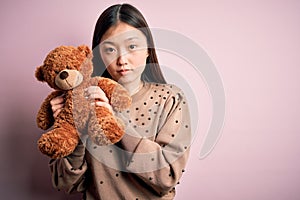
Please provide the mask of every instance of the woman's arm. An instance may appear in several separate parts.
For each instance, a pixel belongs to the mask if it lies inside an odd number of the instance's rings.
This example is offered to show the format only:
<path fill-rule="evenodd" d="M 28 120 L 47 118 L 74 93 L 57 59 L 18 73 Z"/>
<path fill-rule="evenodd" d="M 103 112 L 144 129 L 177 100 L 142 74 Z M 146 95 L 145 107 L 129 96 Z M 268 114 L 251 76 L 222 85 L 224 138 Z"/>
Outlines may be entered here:
<path fill-rule="evenodd" d="M 84 184 L 85 177 L 85 173 L 87 169 L 87 165 L 85 162 L 84 158 L 85 152 L 85 148 L 81 141 L 72 154 L 64 158 L 58 159 L 52 159 L 49 164 L 51 175 L 53 187 L 60 190 L 63 190 L 69 193 L 76 192 L 83 192 L 85 189 L 85 182 Z"/>
<path fill-rule="evenodd" d="M 68 156 L 64 158 L 58 159 L 51 159 L 49 164 L 52 180 L 53 187 L 58 189 L 67 191 L 69 193 L 76 191 L 81 192 L 85 190 L 84 185 L 84 175 L 86 171 L 87 167 L 85 163 L 84 157 L 85 153 L 85 148 L 81 140 L 73 152 L 73 153 Z M 57 116 L 63 107 L 65 102 L 64 96 L 58 96 L 49 100 L 54 119 Z"/>
<path fill-rule="evenodd" d="M 76 192 L 82 192 L 86 189 L 85 186 L 85 176 L 87 169 L 87 165 L 84 158 L 85 154 L 85 148 L 84 144 L 80 141 L 73 153 L 68 156 L 64 158 L 58 159 L 51 159 L 49 165 L 52 179 L 52 183 L 54 187 L 60 190 L 63 190 L 69 193 Z M 95 106 L 104 106 L 111 110 L 112 110 L 111 106 L 108 104 L 108 100 L 103 91 L 99 87 L 91 86 L 86 89 L 86 97 L 90 99 L 101 99 L 95 102 Z M 53 117 L 57 116 L 63 106 L 65 101 L 64 101 L 63 97 L 59 96 L 59 97 L 54 98 L 50 101 L 51 107 L 53 113 Z"/>
<path fill-rule="evenodd" d="M 182 92 L 178 92 L 167 101 L 164 108 L 164 112 L 162 113 L 160 126 L 158 132 L 154 141 L 150 140 L 151 139 L 137 137 L 127 134 L 124 137 L 121 142 L 124 149 L 132 153 L 126 168 L 128 171 L 133 173 L 145 183 L 155 190 L 158 194 L 163 195 L 172 190 L 178 183 L 185 169 L 189 154 L 189 149 L 191 141 L 191 134 L 189 110 L 186 101 Z M 128 131 L 134 131 L 133 129 Z"/>

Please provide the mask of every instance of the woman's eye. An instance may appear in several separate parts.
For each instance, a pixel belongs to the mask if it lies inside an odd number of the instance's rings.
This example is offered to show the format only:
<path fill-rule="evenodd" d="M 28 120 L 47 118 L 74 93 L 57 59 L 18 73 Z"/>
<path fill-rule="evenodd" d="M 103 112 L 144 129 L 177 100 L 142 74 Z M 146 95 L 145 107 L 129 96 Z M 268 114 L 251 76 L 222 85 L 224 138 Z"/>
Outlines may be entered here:
<path fill-rule="evenodd" d="M 131 49 L 132 50 L 137 48 L 137 45 L 135 45 L 131 44 L 133 45 L 129 45 L 129 49 Z"/>
<path fill-rule="evenodd" d="M 107 53 L 113 53 L 115 51 L 114 48 L 108 47 L 110 48 L 106 48 L 105 51 Z"/>

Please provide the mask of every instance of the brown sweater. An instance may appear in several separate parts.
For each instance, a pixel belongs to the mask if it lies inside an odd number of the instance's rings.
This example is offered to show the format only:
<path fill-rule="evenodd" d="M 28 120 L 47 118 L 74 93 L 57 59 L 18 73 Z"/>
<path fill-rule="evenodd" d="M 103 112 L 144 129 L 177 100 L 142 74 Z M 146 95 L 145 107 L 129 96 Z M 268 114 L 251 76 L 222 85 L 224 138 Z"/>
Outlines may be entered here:
<path fill-rule="evenodd" d="M 133 103 L 130 109 L 121 113 L 116 113 L 117 116 L 123 120 L 126 126 L 126 134 L 118 144 L 106 146 L 97 146 L 90 141 L 88 137 L 82 137 L 82 142 L 71 155 L 65 158 L 50 161 L 50 168 L 52 176 L 52 181 L 55 188 L 64 190 L 70 193 L 75 192 L 83 192 L 84 198 L 90 200 L 94 199 L 109 200 L 138 200 L 173 199 L 175 195 L 175 187 L 178 183 L 183 173 L 188 159 L 189 149 L 191 141 L 191 133 L 189 112 L 185 97 L 180 89 L 173 85 L 167 84 L 155 84 L 146 82 L 141 90 L 136 94 L 132 96 Z"/>

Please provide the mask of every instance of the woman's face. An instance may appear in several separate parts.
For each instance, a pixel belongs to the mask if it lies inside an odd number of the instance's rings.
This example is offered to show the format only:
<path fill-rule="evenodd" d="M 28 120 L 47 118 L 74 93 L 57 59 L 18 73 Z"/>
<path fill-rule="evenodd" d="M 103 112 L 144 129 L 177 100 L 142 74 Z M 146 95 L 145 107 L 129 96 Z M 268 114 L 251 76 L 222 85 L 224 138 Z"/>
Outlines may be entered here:
<path fill-rule="evenodd" d="M 125 23 L 121 22 L 116 25 L 109 28 L 105 33 L 102 38 L 100 42 L 100 51 L 101 57 L 104 63 L 107 68 L 107 70 L 114 80 L 122 84 L 130 83 L 136 81 L 140 81 L 141 75 L 145 68 L 146 62 L 148 55 L 147 44 L 147 40 L 144 34 L 139 30 Z"/>

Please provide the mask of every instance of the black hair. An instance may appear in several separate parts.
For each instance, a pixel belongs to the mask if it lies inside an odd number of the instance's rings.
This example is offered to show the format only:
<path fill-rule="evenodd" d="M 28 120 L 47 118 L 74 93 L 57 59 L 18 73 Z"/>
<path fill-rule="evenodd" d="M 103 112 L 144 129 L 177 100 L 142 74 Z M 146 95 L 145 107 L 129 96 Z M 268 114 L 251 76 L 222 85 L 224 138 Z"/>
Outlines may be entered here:
<path fill-rule="evenodd" d="M 111 6 L 104 11 L 99 17 L 96 24 L 93 37 L 92 45 L 93 53 L 94 75 L 96 75 L 111 78 L 103 62 L 99 52 L 99 46 L 102 37 L 109 28 L 115 25 L 120 22 L 123 22 L 138 29 L 143 32 L 147 39 L 148 49 L 149 56 L 147 57 L 146 64 L 144 71 L 141 76 L 142 80 L 147 82 L 166 83 L 166 81 L 163 75 L 159 64 L 154 46 L 153 38 L 149 27 L 145 19 L 139 10 L 133 6 L 129 4 L 117 4 Z"/>

